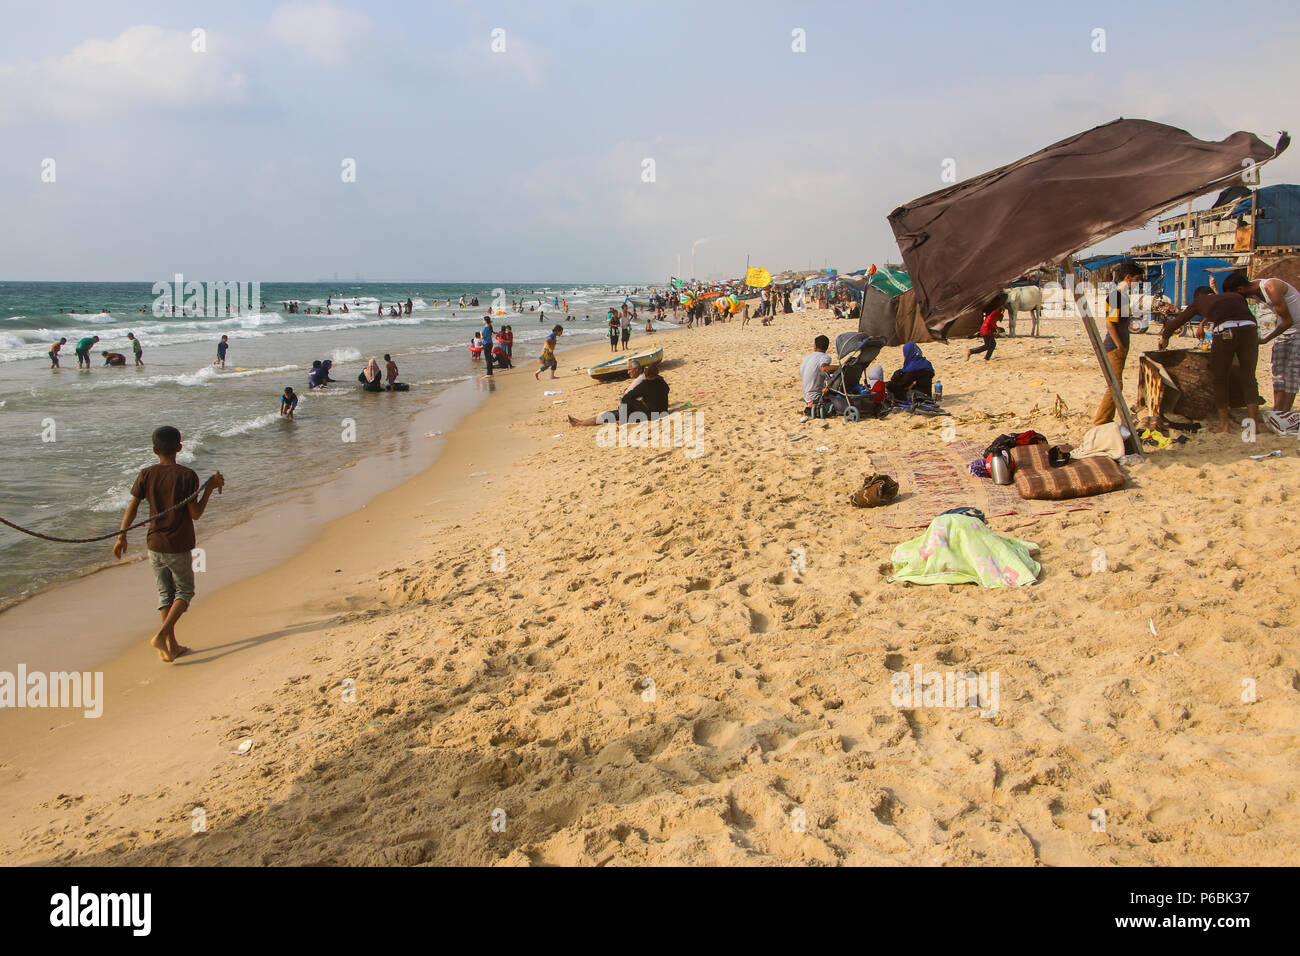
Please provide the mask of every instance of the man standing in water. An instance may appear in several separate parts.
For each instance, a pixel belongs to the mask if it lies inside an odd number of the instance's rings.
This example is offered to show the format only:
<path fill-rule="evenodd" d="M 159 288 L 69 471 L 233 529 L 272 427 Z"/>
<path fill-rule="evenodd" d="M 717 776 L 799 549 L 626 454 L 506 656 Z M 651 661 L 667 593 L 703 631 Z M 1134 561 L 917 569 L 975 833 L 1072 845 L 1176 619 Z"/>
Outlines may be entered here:
<path fill-rule="evenodd" d="M 100 340 L 98 335 L 81 338 L 78 342 L 75 350 L 78 361 L 78 368 L 91 369 L 90 349 Z"/>
<path fill-rule="evenodd" d="M 199 495 L 199 479 L 194 471 L 175 462 L 182 447 L 180 431 L 171 426 L 163 426 L 153 432 L 153 450 L 160 463 L 141 470 L 131 490 L 132 500 L 125 513 L 120 527 L 125 529 L 135 522 L 141 500 L 147 499 L 151 508 L 147 545 L 158 592 L 162 625 L 151 641 L 162 661 L 170 663 L 190 650 L 177 642 L 174 627 L 193 599 L 195 588 L 191 553 L 196 545 L 194 522 L 203 515 L 212 492 L 224 488 L 224 479 L 219 471 L 210 477 Z M 121 530 L 113 547 L 114 557 L 120 559 L 128 549 L 127 531 Z M 179 507 L 174 507 L 188 498 L 192 499 Z"/>

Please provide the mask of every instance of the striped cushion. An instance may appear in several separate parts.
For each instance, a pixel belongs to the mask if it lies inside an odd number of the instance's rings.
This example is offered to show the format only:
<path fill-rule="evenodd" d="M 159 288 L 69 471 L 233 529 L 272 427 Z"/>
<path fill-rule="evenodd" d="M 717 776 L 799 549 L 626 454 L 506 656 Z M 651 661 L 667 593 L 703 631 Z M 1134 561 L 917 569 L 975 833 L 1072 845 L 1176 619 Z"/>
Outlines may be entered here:
<path fill-rule="evenodd" d="M 1097 495 L 1124 487 L 1127 478 L 1115 460 L 1103 455 L 1091 456 L 1054 469 L 1046 464 L 1047 446 L 1038 446 L 1042 448 L 1043 467 L 1018 467 L 1014 476 L 1014 483 L 1023 499 L 1060 500 Z"/>
<path fill-rule="evenodd" d="M 1024 468 L 1035 469 L 1050 469 L 1049 454 L 1049 446 L 1045 443 L 1035 443 L 1030 445 L 1016 446 L 1010 450 L 1010 456 L 1013 467 L 1013 473 L 1017 472 Z"/>

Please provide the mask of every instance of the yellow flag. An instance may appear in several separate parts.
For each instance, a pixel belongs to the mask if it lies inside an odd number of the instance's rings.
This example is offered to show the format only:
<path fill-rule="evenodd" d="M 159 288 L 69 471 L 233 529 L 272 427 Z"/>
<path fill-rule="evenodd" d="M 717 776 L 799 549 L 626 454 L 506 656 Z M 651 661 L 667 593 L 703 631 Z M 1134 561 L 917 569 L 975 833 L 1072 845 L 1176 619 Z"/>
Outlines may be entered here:
<path fill-rule="evenodd" d="M 747 269 L 746 278 L 746 284 L 752 287 L 761 288 L 768 286 L 771 282 L 771 276 L 768 270 L 764 268 L 753 267 Z"/>

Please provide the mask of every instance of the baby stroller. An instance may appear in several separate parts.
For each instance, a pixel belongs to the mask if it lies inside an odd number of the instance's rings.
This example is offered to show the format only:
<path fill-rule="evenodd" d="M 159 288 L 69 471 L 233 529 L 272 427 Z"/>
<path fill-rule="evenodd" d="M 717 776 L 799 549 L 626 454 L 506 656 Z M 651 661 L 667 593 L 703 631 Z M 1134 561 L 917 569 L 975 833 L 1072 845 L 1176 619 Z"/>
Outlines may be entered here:
<path fill-rule="evenodd" d="M 847 421 L 857 421 L 864 417 L 878 417 L 884 407 L 866 395 L 858 393 L 862 376 L 867 368 L 873 363 L 880 351 L 887 343 L 886 338 L 858 332 L 847 332 L 836 336 L 835 345 L 840 367 L 836 370 L 827 374 L 823 395 Z"/>

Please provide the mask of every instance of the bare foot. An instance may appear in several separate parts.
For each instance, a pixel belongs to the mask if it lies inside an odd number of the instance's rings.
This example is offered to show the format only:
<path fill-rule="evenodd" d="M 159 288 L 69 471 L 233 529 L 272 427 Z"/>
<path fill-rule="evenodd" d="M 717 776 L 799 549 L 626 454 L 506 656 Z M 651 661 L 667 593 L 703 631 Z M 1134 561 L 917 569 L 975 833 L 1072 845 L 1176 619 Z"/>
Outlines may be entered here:
<path fill-rule="evenodd" d="M 172 662 L 174 658 L 170 653 L 166 638 L 161 633 L 156 635 L 151 641 L 151 645 L 157 649 L 161 660 L 168 663 Z"/>
<path fill-rule="evenodd" d="M 1227 425 L 1218 425 L 1211 429 L 1211 433 L 1216 434 L 1225 434 L 1231 431 L 1231 426 Z"/>
<path fill-rule="evenodd" d="M 576 426 L 580 423 L 574 416 L 570 415 L 571 416 L 567 416 L 569 424 L 572 426 Z"/>
<path fill-rule="evenodd" d="M 173 657 L 178 658 L 191 652 L 192 649 L 187 646 L 177 644 L 173 649 Z"/>
<path fill-rule="evenodd" d="M 966 355 L 965 360 L 968 361 L 971 356 L 971 351 L 970 353 L 969 349 Z"/>

